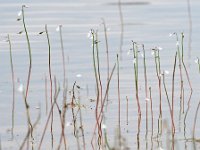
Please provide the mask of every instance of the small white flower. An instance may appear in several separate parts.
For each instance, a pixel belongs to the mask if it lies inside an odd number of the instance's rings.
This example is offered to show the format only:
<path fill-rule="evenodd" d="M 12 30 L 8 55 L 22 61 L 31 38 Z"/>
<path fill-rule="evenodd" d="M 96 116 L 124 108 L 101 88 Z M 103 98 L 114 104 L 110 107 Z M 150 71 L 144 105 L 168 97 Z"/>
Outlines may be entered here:
<path fill-rule="evenodd" d="M 144 58 L 144 54 L 142 53 L 141 52 L 141 57 Z"/>
<path fill-rule="evenodd" d="M 77 78 L 81 78 L 83 76 L 81 74 L 77 74 L 76 76 Z"/>
<path fill-rule="evenodd" d="M 150 101 L 150 99 L 149 98 L 145 98 L 145 101 Z"/>
<path fill-rule="evenodd" d="M 158 150 L 165 150 L 161 147 L 159 147 Z"/>
<path fill-rule="evenodd" d="M 110 31 L 110 28 L 107 28 L 107 31 Z"/>
<path fill-rule="evenodd" d="M 159 50 L 160 50 L 164 49 L 161 47 L 156 48 Z"/>
<path fill-rule="evenodd" d="M 153 51 L 152 50 L 151 55 L 154 56 L 155 52 Z"/>
<path fill-rule="evenodd" d="M 108 127 L 104 124 L 102 124 L 101 127 L 102 129 L 106 129 Z"/>
<path fill-rule="evenodd" d="M 173 35 L 173 33 L 169 33 L 169 37 L 172 37 Z"/>
<path fill-rule="evenodd" d="M 72 125 L 72 123 L 70 122 L 66 122 L 65 126 L 68 127 Z"/>
<path fill-rule="evenodd" d="M 196 62 L 198 65 L 199 61 L 199 58 L 196 58 L 195 60 L 195 64 Z"/>
<path fill-rule="evenodd" d="M 57 26 L 56 31 L 59 32 L 60 30 L 60 26 Z"/>
<path fill-rule="evenodd" d="M 18 14 L 19 18 L 22 14 L 22 11 L 19 11 Z"/>
<path fill-rule="evenodd" d="M 21 82 L 18 88 L 18 90 L 21 94 L 24 90 L 24 87 L 22 83 Z"/>
<path fill-rule="evenodd" d="M 176 45 L 177 46 L 179 46 L 179 42 L 177 40 Z"/>
<path fill-rule="evenodd" d="M 40 106 L 36 106 L 35 109 L 40 109 Z"/>
<path fill-rule="evenodd" d="M 133 64 L 137 63 L 136 62 L 136 58 L 133 59 Z"/>
<path fill-rule="evenodd" d="M 93 36 L 90 30 L 87 34 L 87 38 L 92 39 L 93 39 Z"/>
<path fill-rule="evenodd" d="M 169 71 L 167 70 L 163 71 L 166 73 L 164 74 L 169 74 Z"/>

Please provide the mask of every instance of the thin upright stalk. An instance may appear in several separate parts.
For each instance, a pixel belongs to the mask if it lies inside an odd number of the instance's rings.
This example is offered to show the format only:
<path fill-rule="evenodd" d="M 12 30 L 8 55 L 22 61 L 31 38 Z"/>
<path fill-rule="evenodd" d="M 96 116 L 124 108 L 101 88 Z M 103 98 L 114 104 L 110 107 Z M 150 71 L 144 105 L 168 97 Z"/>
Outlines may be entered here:
<path fill-rule="evenodd" d="M 48 126 L 49 122 L 51 118 L 54 107 L 56 105 L 58 96 L 60 92 L 60 87 L 56 89 L 56 94 L 55 92 L 54 100 L 51 106 L 51 108 L 48 115 L 47 120 L 45 124 L 44 130 L 43 130 L 41 139 L 39 143 L 38 150 L 40 150 L 42 145 L 43 140 Z"/>
<path fill-rule="evenodd" d="M 149 87 L 150 101 L 151 107 L 150 105 L 151 109 L 151 124 L 152 122 L 151 127 L 151 142 L 153 138 L 154 127 L 154 123 L 153 119 L 154 121 L 153 114 L 153 108 L 152 95 L 151 87 Z"/>
<path fill-rule="evenodd" d="M 191 58 L 192 44 L 192 20 L 191 9 L 190 0 L 187 0 L 187 4 L 188 18 L 189 22 L 188 20 L 189 24 L 189 33 L 188 48 L 188 58 L 190 59 Z"/>
<path fill-rule="evenodd" d="M 193 137 L 193 140 L 195 140 L 195 132 L 197 119 L 198 112 L 200 105 L 200 101 L 199 101 L 195 114 L 194 122 L 193 127 L 193 135 L 192 133 Z"/>
<path fill-rule="evenodd" d="M 26 142 L 26 140 L 27 142 L 30 135 L 30 130 L 28 130 L 28 131 L 22 143 L 23 144 L 21 144 L 19 149 L 22 150 L 23 150 L 24 146 Z M 33 128 L 35 128 L 39 122 L 41 117 L 41 110 L 39 110 L 39 113 L 37 118 L 34 124 L 33 123 Z"/>
<path fill-rule="evenodd" d="M 137 103 L 138 111 L 138 124 L 137 139 L 137 146 L 138 150 L 140 147 L 140 143 L 139 140 L 140 142 L 139 138 L 140 132 L 141 116 L 141 111 L 139 99 L 139 92 L 138 77 L 138 52 L 137 43 L 133 42 L 133 52 L 134 58 L 133 63 L 134 61 L 134 66 L 135 82 L 135 88 L 136 92 L 135 90 L 136 95 L 135 93 Z"/>
<path fill-rule="evenodd" d="M 177 51 L 175 57 L 173 72 L 172 81 L 172 96 L 171 111 L 171 116 L 173 123 L 172 121 L 173 129 L 172 127 L 173 131 L 172 129 L 173 133 L 175 133 L 175 129 L 174 118 L 174 87 L 175 77 L 176 65 L 177 55 Z"/>
<path fill-rule="evenodd" d="M 31 77 L 32 65 L 32 58 L 31 49 L 30 42 L 27 29 L 26 26 L 25 20 L 24 9 L 27 6 L 23 5 L 22 6 L 22 16 L 23 26 L 25 31 L 27 43 L 28 44 L 29 60 L 29 68 L 27 82 L 26 89 L 24 97 L 25 104 L 26 108 L 27 118 L 29 126 L 30 133 L 32 140 L 33 138 L 33 126 L 31 122 L 30 116 L 29 107 L 27 100 L 29 90 L 29 86 Z"/>
<path fill-rule="evenodd" d="M 148 130 L 148 85 L 147 80 L 148 82 L 147 77 L 147 73 L 146 60 L 146 56 L 145 52 L 144 45 L 142 45 L 143 51 L 143 58 L 144 72 L 145 86 L 145 94 L 146 108 L 146 133 L 145 137 L 147 140 Z"/>
<path fill-rule="evenodd" d="M 63 69 L 63 88 L 67 87 L 65 86 L 66 82 L 66 72 L 65 59 L 64 47 L 63 43 L 62 30 L 62 25 L 59 25 L 60 40 L 61 44 L 62 55 Z"/>
<path fill-rule="evenodd" d="M 120 23 L 121 30 L 120 39 L 120 47 L 119 48 L 120 56 L 123 56 L 121 55 L 122 53 L 123 39 L 124 29 L 123 16 L 121 4 L 121 0 L 118 0 L 118 7 L 119 11 Z M 119 58 L 122 59 L 122 57 Z"/>
<path fill-rule="evenodd" d="M 184 44 L 183 46 L 184 41 L 183 43 L 184 38 L 184 34 L 182 32 L 181 37 L 181 43 L 182 57 L 182 62 L 186 75 L 188 83 L 190 87 L 190 93 L 192 96 L 193 90 L 189 76 L 189 74 L 187 70 L 187 68 L 184 61 Z M 183 101 L 183 114 L 184 112 L 184 99 Z"/>
<path fill-rule="evenodd" d="M 94 146 L 93 141 L 95 137 L 95 132 L 98 125 L 99 120 L 102 120 L 103 119 L 102 115 L 103 113 L 104 107 L 101 107 L 100 111 L 96 119 L 97 119 L 94 130 L 91 142 L 92 147 L 94 150 Z M 103 100 L 102 106 L 106 105 L 105 104 L 106 98 L 108 94 L 110 83 L 116 66 L 116 64 L 115 64 L 111 72 L 108 83 L 107 84 L 105 94 Z"/>
<path fill-rule="evenodd" d="M 97 65 L 96 60 L 95 49 L 95 45 L 97 41 L 95 39 L 95 34 L 94 30 L 91 30 L 92 38 L 92 45 L 93 61 L 93 67 L 95 76 L 96 84 L 96 92 L 97 90 L 96 103 L 95 112 L 96 122 L 98 129 L 98 134 L 100 138 L 101 136 L 101 129 L 100 124 L 98 118 L 99 112 L 98 110 L 100 98 L 100 89 L 99 91 L 100 87 L 99 86 L 98 73 L 96 65 Z"/>
<path fill-rule="evenodd" d="M 1 135 L 0 137 L 0 150 L 2 150 L 2 146 L 1 139 Z"/>
<path fill-rule="evenodd" d="M 48 47 L 48 66 L 49 72 L 50 86 L 50 96 L 51 106 L 52 108 L 53 100 L 53 96 L 52 89 L 53 91 L 52 84 L 53 84 L 52 81 L 51 65 L 51 48 L 49 36 L 48 32 L 47 25 L 45 25 L 45 30 L 47 39 Z M 53 145 L 53 111 L 52 109 L 51 116 L 51 131 L 52 143 L 52 147 Z"/>
<path fill-rule="evenodd" d="M 119 58 L 117 53 L 117 83 L 118 87 L 117 85 L 118 89 L 118 127 L 120 132 L 121 130 L 120 131 L 121 128 L 121 124 L 120 126 L 121 123 L 120 124 L 121 121 L 121 116 L 120 118 L 121 112 L 121 107 L 120 100 L 121 102 L 120 97 L 120 84 L 119 79 L 120 81 L 119 77 L 120 79 L 119 74 Z"/>
<path fill-rule="evenodd" d="M 13 140 L 14 129 L 15 119 L 15 77 L 13 64 L 12 53 L 12 47 L 10 37 L 8 33 L 9 50 L 10 52 L 10 63 L 11 67 L 12 79 L 12 121 L 11 134 Z"/>
<path fill-rule="evenodd" d="M 48 110 L 48 98 L 47 85 L 47 78 L 45 74 L 45 102 L 46 114 L 47 116 Z"/>
<path fill-rule="evenodd" d="M 105 39 L 106 47 L 106 51 L 107 65 L 107 82 L 109 79 L 109 69 L 110 71 L 109 62 L 109 52 L 108 43 L 107 30 L 106 24 L 104 19 L 101 20 L 103 20 L 104 32 Z"/>
<path fill-rule="evenodd" d="M 158 135 L 161 135 L 162 133 L 162 96 L 161 81 L 161 74 L 160 59 L 160 53 L 158 48 L 155 48 L 154 51 L 154 55 L 155 59 L 154 57 L 156 68 L 156 72 L 158 80 L 159 94 L 159 111 L 158 126 Z"/>
<path fill-rule="evenodd" d="M 177 44 L 177 51 L 179 63 L 179 67 L 180 77 L 180 111 L 183 109 L 181 103 L 183 103 L 183 82 L 182 67 L 182 57 L 181 59 L 182 56 L 180 51 L 179 42 L 178 36 L 177 33 L 175 33 L 177 42 L 176 46 Z"/>
<path fill-rule="evenodd" d="M 127 95 L 126 98 L 126 123 L 128 126 L 129 120 L 129 108 L 128 105 L 129 107 L 129 103 L 128 100 L 129 102 Z"/>

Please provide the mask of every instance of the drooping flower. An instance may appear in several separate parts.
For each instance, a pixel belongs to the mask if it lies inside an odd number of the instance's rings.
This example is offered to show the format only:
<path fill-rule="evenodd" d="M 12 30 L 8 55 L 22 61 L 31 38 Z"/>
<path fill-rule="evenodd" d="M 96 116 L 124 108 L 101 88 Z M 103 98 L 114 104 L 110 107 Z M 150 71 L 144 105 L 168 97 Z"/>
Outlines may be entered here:
<path fill-rule="evenodd" d="M 176 44 L 176 46 L 179 46 L 179 41 L 177 41 Z"/>
<path fill-rule="evenodd" d="M 194 60 L 197 65 L 199 62 L 199 58 L 197 58 Z"/>
<path fill-rule="evenodd" d="M 87 38 L 92 39 L 93 39 L 93 36 L 90 30 L 87 34 Z"/>
<path fill-rule="evenodd" d="M 18 89 L 19 92 L 22 93 L 24 92 L 24 85 L 21 83 L 20 82 Z"/>
<path fill-rule="evenodd" d="M 18 15 L 19 18 L 22 14 L 22 11 L 20 10 L 17 15 Z"/>
<path fill-rule="evenodd" d="M 145 101 L 150 101 L 150 99 L 149 98 L 145 98 Z"/>
<path fill-rule="evenodd" d="M 60 26 L 57 26 L 56 29 L 57 32 L 61 31 L 60 30 Z"/>
<path fill-rule="evenodd" d="M 102 129 L 106 129 L 108 127 L 104 124 L 102 124 L 101 127 Z"/>
<path fill-rule="evenodd" d="M 173 35 L 173 33 L 169 33 L 169 37 L 172 37 Z"/>
<path fill-rule="evenodd" d="M 76 76 L 77 78 L 81 78 L 82 76 L 82 74 L 77 74 Z"/>
<path fill-rule="evenodd" d="M 169 71 L 167 70 L 163 71 L 166 73 L 164 74 L 169 74 Z"/>

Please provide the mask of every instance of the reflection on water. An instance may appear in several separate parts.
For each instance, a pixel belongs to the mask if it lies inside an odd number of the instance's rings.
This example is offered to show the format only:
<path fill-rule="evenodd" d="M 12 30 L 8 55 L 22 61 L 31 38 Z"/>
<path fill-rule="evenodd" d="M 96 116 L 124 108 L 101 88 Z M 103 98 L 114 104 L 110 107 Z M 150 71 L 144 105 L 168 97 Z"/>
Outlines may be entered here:
<path fill-rule="evenodd" d="M 56 149 L 96 149 L 100 148 L 105 149 L 114 147 L 124 149 L 128 148 L 133 149 L 200 149 L 199 141 L 200 133 L 198 117 L 199 97 L 199 78 L 198 65 L 193 60 L 200 56 L 198 42 L 200 21 L 198 11 L 200 2 L 196 0 L 190 1 L 175 0 L 161 1 L 154 0 L 140 1 L 115 1 L 111 0 L 107 1 L 70 1 L 66 2 L 62 0 L 56 2 L 52 1 L 17 1 L 13 0 L 9 2 L 3 0 L 0 6 L 0 15 L 1 19 L 0 26 L 0 115 L 1 119 L 0 126 L 0 149 L 15 149 L 29 147 L 51 149 L 52 145 Z M 25 21 L 30 42 L 32 61 L 31 75 L 28 95 L 23 95 L 27 88 L 27 77 L 30 70 L 30 60 L 27 42 L 27 37 L 25 33 L 22 18 L 17 21 L 21 6 L 26 3 L 29 7 L 25 11 Z M 45 30 L 45 24 L 48 24 L 49 44 Z M 180 61 L 183 56 L 178 54 L 175 58 L 176 51 L 181 53 L 184 49 L 184 60 Z M 99 33 L 94 38 L 90 33 L 91 29 Z M 175 32 L 179 35 L 177 40 L 175 35 L 169 37 L 168 35 Z M 173 136 L 172 117 L 175 125 L 175 133 Z M 31 134 L 30 128 L 33 128 L 33 139 L 29 138 Z M 136 42 L 138 47 L 132 48 L 132 42 Z M 9 33 L 11 45 L 6 40 Z M 138 115 L 140 114 L 139 105 L 141 110 L 141 123 Z M 15 99 L 15 107 L 13 112 L 13 99 Z M 183 45 L 182 44 L 182 32 L 184 32 Z M 27 113 L 30 113 L 30 118 L 27 119 Z M 159 48 L 159 54 L 154 50 Z M 142 44 L 144 44 L 145 51 L 143 51 Z M 120 59 L 117 64 L 118 53 Z M 148 80 L 144 77 L 145 71 Z M 196 117 L 196 125 L 193 123 Z M 87 36 L 89 31 L 89 39 Z"/>

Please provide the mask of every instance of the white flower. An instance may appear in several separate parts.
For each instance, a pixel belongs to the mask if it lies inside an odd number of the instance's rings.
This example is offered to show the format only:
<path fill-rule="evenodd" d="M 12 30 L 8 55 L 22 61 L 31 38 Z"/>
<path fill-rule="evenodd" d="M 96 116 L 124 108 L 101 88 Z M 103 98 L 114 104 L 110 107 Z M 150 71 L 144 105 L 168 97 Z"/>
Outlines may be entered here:
<path fill-rule="evenodd" d="M 151 55 L 154 56 L 155 52 L 153 51 L 152 50 Z"/>
<path fill-rule="evenodd" d="M 22 14 L 22 11 L 19 11 L 18 14 L 19 18 Z"/>
<path fill-rule="evenodd" d="M 72 123 L 70 122 L 66 122 L 65 126 L 68 127 L 72 125 Z"/>
<path fill-rule="evenodd" d="M 199 58 L 196 58 L 195 60 L 195 64 L 196 62 L 198 65 L 199 61 Z"/>
<path fill-rule="evenodd" d="M 24 90 L 24 87 L 22 83 L 21 82 L 18 88 L 18 90 L 21 94 Z"/>
<path fill-rule="evenodd" d="M 179 42 L 177 40 L 176 45 L 177 46 L 179 46 Z"/>
<path fill-rule="evenodd" d="M 164 48 L 160 47 L 157 47 L 158 50 L 162 50 Z"/>
<path fill-rule="evenodd" d="M 169 33 L 169 37 L 172 37 L 173 35 L 173 33 Z"/>
<path fill-rule="evenodd" d="M 169 71 L 167 70 L 163 71 L 166 73 L 164 74 L 169 74 Z"/>
<path fill-rule="evenodd" d="M 145 98 L 145 101 L 150 101 L 150 99 L 149 98 Z"/>
<path fill-rule="evenodd" d="M 110 31 L 110 28 L 107 28 L 107 31 Z"/>
<path fill-rule="evenodd" d="M 40 106 L 36 106 L 35 109 L 40 109 Z"/>
<path fill-rule="evenodd" d="M 133 64 L 137 63 L 136 62 L 136 58 L 133 59 Z"/>
<path fill-rule="evenodd" d="M 87 34 L 87 38 L 92 39 L 93 39 L 93 36 L 90 30 Z"/>
<path fill-rule="evenodd" d="M 57 26 L 56 31 L 59 32 L 60 30 L 60 26 Z"/>
<path fill-rule="evenodd" d="M 76 76 L 77 78 L 81 78 L 83 76 L 81 74 L 77 74 Z"/>
<path fill-rule="evenodd" d="M 102 124 L 101 127 L 102 129 L 106 129 L 108 127 L 104 124 Z"/>

